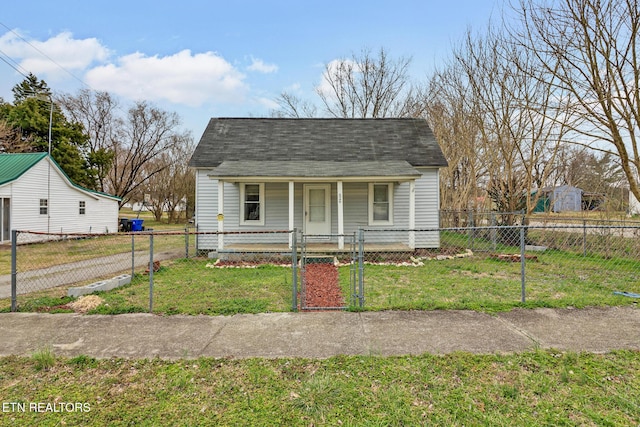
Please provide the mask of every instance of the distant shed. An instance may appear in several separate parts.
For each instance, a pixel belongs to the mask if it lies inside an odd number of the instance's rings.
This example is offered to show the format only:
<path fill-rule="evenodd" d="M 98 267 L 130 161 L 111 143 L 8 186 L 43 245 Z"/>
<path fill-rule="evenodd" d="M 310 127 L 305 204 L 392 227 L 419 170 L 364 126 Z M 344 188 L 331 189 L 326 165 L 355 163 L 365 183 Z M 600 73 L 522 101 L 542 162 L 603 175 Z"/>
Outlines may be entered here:
<path fill-rule="evenodd" d="M 558 213 L 561 212 L 578 212 L 582 210 L 582 200 L 583 190 L 579 188 L 567 185 L 552 187 L 545 187 L 540 190 L 540 198 L 535 210 L 535 212 L 549 211 Z"/>

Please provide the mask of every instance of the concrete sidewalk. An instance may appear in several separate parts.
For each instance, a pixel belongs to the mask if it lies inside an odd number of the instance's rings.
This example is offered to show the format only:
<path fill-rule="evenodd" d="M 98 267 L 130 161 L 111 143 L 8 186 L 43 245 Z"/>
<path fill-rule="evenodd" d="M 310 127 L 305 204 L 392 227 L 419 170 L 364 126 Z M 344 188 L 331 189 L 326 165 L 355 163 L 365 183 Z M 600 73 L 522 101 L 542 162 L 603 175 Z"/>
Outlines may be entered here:
<path fill-rule="evenodd" d="M 48 346 L 58 355 L 67 356 L 86 355 L 98 358 L 158 358 L 169 359 L 207 357 L 228 357 L 235 358 L 264 357 L 269 358 L 286 357 L 324 358 L 336 355 L 400 355 L 428 353 L 439 354 L 461 351 L 481 354 L 518 352 L 541 348 L 576 351 L 603 352 L 618 349 L 640 349 L 640 308 L 627 307 L 577 309 L 519 309 L 496 315 L 467 311 L 424 311 L 281 313 L 211 317 L 205 316 L 161 316 L 146 314 L 130 314 L 113 316 L 97 315 L 15 313 L 0 314 L 0 355 L 29 355 Z"/>

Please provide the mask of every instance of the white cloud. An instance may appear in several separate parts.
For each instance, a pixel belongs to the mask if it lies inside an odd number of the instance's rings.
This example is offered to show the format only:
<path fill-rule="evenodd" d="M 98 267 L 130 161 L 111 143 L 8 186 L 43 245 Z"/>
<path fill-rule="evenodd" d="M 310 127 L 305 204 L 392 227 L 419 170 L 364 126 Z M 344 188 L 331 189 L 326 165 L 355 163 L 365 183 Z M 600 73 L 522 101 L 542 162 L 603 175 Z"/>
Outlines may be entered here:
<path fill-rule="evenodd" d="M 116 63 L 96 67 L 87 72 L 85 80 L 93 89 L 108 91 L 132 99 L 142 99 L 154 101 L 163 100 L 195 107 L 210 102 L 242 102 L 248 87 L 244 83 L 245 76 L 224 59 L 215 53 L 211 52 L 192 54 L 190 50 L 184 50 L 170 56 L 147 56 L 141 53 L 136 53 L 120 57 Z"/>
<path fill-rule="evenodd" d="M 109 92 L 131 100 L 165 101 L 192 107 L 200 107 L 205 104 L 239 104 L 245 101 L 249 95 L 249 88 L 244 74 L 216 52 L 194 53 L 187 49 L 168 56 L 151 56 L 138 52 L 114 58 L 112 52 L 95 38 L 75 39 L 71 32 L 62 32 L 44 41 L 29 39 L 15 30 L 0 36 L 0 50 L 19 65 L 23 71 L 34 73 L 38 78 L 46 80 L 57 80 L 55 87 L 73 91 L 64 81 L 77 84 L 69 74 L 77 75 L 92 89 Z M 260 60 L 252 60 L 251 71 L 270 72 L 277 70 L 277 66 L 266 64 Z"/>
<path fill-rule="evenodd" d="M 251 57 L 252 61 L 251 65 L 246 68 L 250 71 L 255 71 L 263 73 L 273 73 L 278 71 L 278 66 L 274 64 L 266 64 L 263 60 Z"/>
<path fill-rule="evenodd" d="M 337 59 L 328 63 L 322 74 L 320 84 L 317 84 L 316 91 L 331 99 L 335 97 L 335 93 L 329 81 L 329 76 L 333 76 L 333 79 L 336 80 L 338 75 L 346 72 L 355 73 L 361 72 L 361 68 L 360 65 L 352 60 Z"/>
<path fill-rule="evenodd" d="M 24 36 L 13 30 L 0 37 L 0 50 L 13 59 L 25 70 L 34 74 L 41 78 L 43 74 L 49 76 L 56 76 L 85 69 L 93 63 L 107 60 L 110 54 L 109 50 L 100 43 L 96 38 L 74 39 L 71 32 L 63 32 L 45 41 L 29 40 Z"/>
<path fill-rule="evenodd" d="M 256 97 L 256 102 L 260 105 L 265 108 L 269 111 L 274 110 L 276 110 L 280 108 L 280 106 L 277 102 L 270 98 L 262 97 L 258 97 L 257 99 Z"/>

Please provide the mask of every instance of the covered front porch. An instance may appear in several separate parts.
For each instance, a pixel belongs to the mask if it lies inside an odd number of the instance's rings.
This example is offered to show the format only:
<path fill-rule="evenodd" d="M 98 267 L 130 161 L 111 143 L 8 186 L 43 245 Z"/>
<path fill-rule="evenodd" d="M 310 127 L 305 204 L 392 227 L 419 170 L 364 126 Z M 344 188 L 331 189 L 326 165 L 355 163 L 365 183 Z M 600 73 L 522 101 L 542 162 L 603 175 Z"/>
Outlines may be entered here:
<path fill-rule="evenodd" d="M 274 229 L 298 230 L 310 238 L 306 250 L 321 253 L 332 253 L 343 252 L 349 249 L 349 235 L 364 227 L 415 229 L 416 220 L 416 203 L 415 192 L 416 180 L 423 175 L 404 161 L 378 162 L 264 162 L 226 161 L 213 170 L 208 176 L 217 181 L 217 229 L 218 233 L 217 252 L 265 252 L 274 253 L 291 250 L 293 243 L 293 234 L 289 233 L 286 244 L 281 238 L 266 242 L 259 238 L 242 238 L 222 234 L 226 232 L 246 232 Z M 405 233 L 405 238 L 396 241 L 367 243 L 367 250 L 375 252 L 406 252 L 416 248 L 412 233 Z M 248 177 L 247 171 L 256 171 Z"/>

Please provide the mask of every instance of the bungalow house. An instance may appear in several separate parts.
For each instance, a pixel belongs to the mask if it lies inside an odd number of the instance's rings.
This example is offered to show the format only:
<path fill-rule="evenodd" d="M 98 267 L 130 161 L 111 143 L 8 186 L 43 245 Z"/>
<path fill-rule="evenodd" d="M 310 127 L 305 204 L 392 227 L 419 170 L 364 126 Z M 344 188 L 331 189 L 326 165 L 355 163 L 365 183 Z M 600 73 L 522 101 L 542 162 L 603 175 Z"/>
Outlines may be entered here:
<path fill-rule="evenodd" d="M 0 243 L 10 241 L 12 229 L 28 231 L 59 233 L 93 233 L 116 232 L 118 228 L 118 210 L 119 198 L 114 196 L 92 191 L 74 184 L 51 157 L 46 153 L 17 153 L 15 154 L 0 154 Z"/>
<path fill-rule="evenodd" d="M 372 230 L 399 230 L 395 235 L 387 233 L 378 237 L 387 242 L 392 238 L 405 249 L 439 247 L 439 233 L 414 233 L 409 230 L 439 227 L 439 169 L 448 165 L 427 123 L 421 119 L 288 119 L 266 118 L 213 118 L 209 122 L 190 161 L 190 166 L 196 169 L 196 206 L 195 219 L 200 231 L 237 231 L 298 230 L 320 241 L 324 236 L 350 234 L 361 228 Z M 228 234 L 212 239 L 199 239 L 198 249 L 208 251 L 232 251 L 239 245 L 254 242 L 259 236 Z M 288 235 L 278 234 L 269 237 L 261 236 L 259 241 L 286 247 Z M 344 238 L 338 238 L 337 249 L 344 249 Z M 366 242 L 376 240 L 371 233 Z"/>

